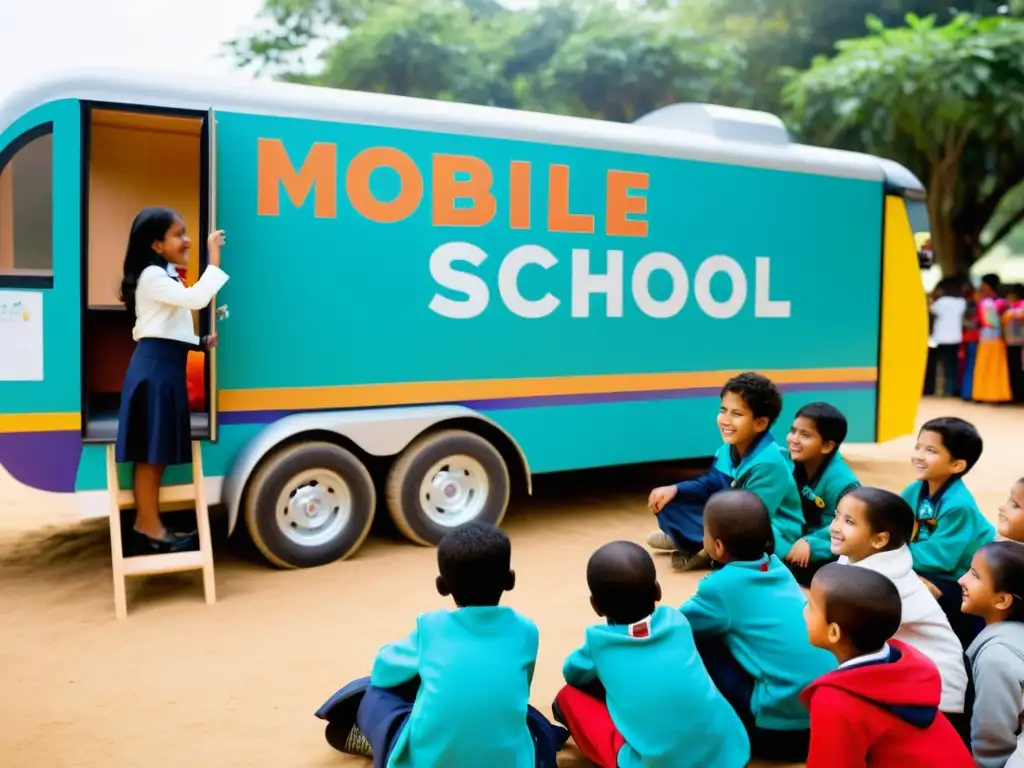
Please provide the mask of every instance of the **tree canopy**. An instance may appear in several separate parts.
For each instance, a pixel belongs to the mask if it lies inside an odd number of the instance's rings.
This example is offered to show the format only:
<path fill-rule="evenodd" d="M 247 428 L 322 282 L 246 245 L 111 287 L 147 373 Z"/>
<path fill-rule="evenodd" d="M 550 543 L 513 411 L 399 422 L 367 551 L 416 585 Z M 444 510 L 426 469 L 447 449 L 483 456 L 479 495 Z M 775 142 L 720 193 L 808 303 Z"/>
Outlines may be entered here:
<path fill-rule="evenodd" d="M 908 0 L 845 0 L 841 3 L 801 0 L 551 0 L 510 7 L 496 0 L 264 0 L 261 32 L 229 44 L 236 62 L 282 79 L 337 87 L 630 121 L 659 106 L 682 101 L 714 102 L 781 113 L 793 132 L 807 142 L 884 155 L 908 166 L 927 184 L 934 245 L 945 272 L 963 270 L 1024 220 L 1024 29 L 1024 0 Z"/>
<path fill-rule="evenodd" d="M 904 163 L 921 177 L 927 188 L 934 249 L 946 274 L 964 269 L 1024 219 L 1024 204 L 984 239 L 983 232 L 1008 193 L 1024 180 L 1024 21 L 999 16 L 984 18 L 962 15 L 940 27 L 933 16 L 923 19 L 910 15 L 906 27 L 886 28 L 878 18 L 871 18 L 869 36 L 837 43 L 838 53 L 833 58 L 818 57 L 807 71 L 795 72 L 782 93 L 802 136 L 813 143 L 874 152 Z"/>

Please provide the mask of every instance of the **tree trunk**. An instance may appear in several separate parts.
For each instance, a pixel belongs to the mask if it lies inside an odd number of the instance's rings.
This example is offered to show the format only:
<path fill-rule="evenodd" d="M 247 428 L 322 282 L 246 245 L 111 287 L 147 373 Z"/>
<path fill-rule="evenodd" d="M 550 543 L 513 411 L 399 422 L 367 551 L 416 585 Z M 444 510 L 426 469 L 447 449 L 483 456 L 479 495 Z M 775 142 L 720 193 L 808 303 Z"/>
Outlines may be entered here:
<path fill-rule="evenodd" d="M 958 243 L 952 220 L 952 196 L 955 191 L 955 171 L 951 173 L 942 168 L 942 164 L 934 161 L 931 165 L 930 181 L 927 192 L 927 205 L 930 222 L 930 231 L 933 252 L 944 276 L 952 276 L 958 272 Z"/>

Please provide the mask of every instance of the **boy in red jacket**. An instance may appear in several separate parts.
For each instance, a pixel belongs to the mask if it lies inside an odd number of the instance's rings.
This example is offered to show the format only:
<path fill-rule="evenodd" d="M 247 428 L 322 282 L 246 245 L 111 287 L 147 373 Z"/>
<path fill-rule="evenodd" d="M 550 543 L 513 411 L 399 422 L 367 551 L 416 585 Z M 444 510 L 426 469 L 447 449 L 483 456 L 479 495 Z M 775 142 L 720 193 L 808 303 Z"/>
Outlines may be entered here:
<path fill-rule="evenodd" d="M 882 574 L 855 566 L 827 564 L 813 577 L 805 617 L 810 643 L 835 654 L 840 668 L 823 676 L 807 687 L 800 698 L 811 714 L 811 739 L 807 768 L 908 768 L 912 766 L 941 766 L 945 768 L 975 768 L 972 755 L 940 710 L 941 681 L 936 665 L 914 649 L 891 638 L 900 627 L 902 604 L 896 585 Z"/>

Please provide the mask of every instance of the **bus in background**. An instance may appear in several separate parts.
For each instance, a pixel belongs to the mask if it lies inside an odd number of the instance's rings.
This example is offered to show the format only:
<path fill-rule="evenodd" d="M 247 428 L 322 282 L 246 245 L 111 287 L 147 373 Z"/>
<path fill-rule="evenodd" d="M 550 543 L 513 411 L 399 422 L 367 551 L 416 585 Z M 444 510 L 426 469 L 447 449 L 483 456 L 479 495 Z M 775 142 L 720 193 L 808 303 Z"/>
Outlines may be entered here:
<path fill-rule="evenodd" d="M 885 159 L 794 143 L 775 116 L 707 105 L 674 104 L 628 124 L 279 83 L 194 81 L 111 71 L 56 77 L 18 91 L 0 106 L 0 463 L 19 484 L 38 490 L 40 506 L 65 505 L 80 517 L 107 516 L 106 446 L 115 439 L 121 380 L 132 350 L 132 322 L 116 296 L 129 221 L 146 204 L 179 209 L 201 244 L 214 228 L 230 233 L 224 264 L 232 278 L 214 302 L 231 308 L 217 348 L 205 361 L 205 397 L 193 418 L 193 436 L 201 442 L 208 500 L 223 505 L 232 531 L 239 519 L 269 563 L 295 569 L 351 556 L 368 532 L 379 501 L 410 541 L 433 546 L 450 527 L 474 519 L 500 523 L 512 492 L 540 473 L 712 456 L 720 440 L 714 418 L 720 385 L 733 373 L 753 369 L 773 377 L 786 395 L 782 425 L 805 401 L 826 399 L 845 411 L 852 441 L 884 441 L 912 431 L 925 368 L 927 317 L 913 230 L 924 188 L 909 171 Z M 189 467 L 174 467 L 164 482 L 183 482 Z M 213 305 L 198 318 L 206 330 L 217 316 Z M 386 467 L 379 488 L 366 467 Z M 122 487 L 130 487 L 128 467 L 119 467 Z"/>

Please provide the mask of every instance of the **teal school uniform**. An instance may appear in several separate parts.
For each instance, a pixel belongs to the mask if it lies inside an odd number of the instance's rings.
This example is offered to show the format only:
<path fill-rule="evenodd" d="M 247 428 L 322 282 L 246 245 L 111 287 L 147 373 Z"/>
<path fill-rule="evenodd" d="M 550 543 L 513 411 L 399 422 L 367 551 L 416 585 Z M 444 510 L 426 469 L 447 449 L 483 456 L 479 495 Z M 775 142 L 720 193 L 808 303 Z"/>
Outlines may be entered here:
<path fill-rule="evenodd" d="M 389 768 L 409 768 L 423 766 L 487 766 L 491 768 L 534 768 L 536 750 L 526 721 L 528 702 L 539 642 L 538 628 L 532 621 L 508 607 L 495 606 L 436 611 L 419 615 L 415 629 L 405 638 L 381 648 L 372 666 L 371 685 L 381 688 L 393 688 L 419 677 L 421 682 L 411 714 L 397 740 L 387 764 Z"/>
<path fill-rule="evenodd" d="M 862 484 L 839 453 L 835 453 L 825 458 L 814 477 L 809 477 L 803 467 L 791 460 L 787 450 L 782 448 L 783 457 L 789 462 L 801 498 L 804 521 L 803 536 L 810 546 L 812 562 L 822 562 L 834 559 L 831 549 L 831 539 L 829 531 L 839 501 L 848 493 Z"/>
<path fill-rule="evenodd" d="M 835 669 L 837 665 L 834 655 L 810 645 L 803 615 L 806 598 L 791 573 L 778 557 L 767 555 L 760 560 L 728 563 L 699 581 L 697 593 L 681 607 L 696 636 L 719 636 L 735 660 L 755 681 L 750 707 L 757 727 L 768 730 L 802 730 L 810 727 L 809 713 L 799 701 L 800 692 L 818 677 Z"/>
<path fill-rule="evenodd" d="M 974 553 L 982 546 L 994 540 L 996 531 L 981 512 L 972 494 L 960 478 L 952 478 L 933 497 L 929 497 L 927 483 L 922 481 L 913 482 L 903 492 L 902 496 L 915 511 L 916 520 L 914 533 L 910 545 L 915 571 L 921 574 L 931 574 L 955 582 L 969 569 Z"/>
<path fill-rule="evenodd" d="M 569 686 L 584 688 L 599 680 L 606 692 L 606 702 L 612 721 L 626 742 L 619 750 L 617 758 L 619 768 L 658 766 L 665 768 L 740 768 L 750 761 L 750 744 L 744 725 L 711 680 L 697 651 L 689 622 L 680 611 L 664 605 L 656 608 L 643 632 L 630 633 L 630 626 L 602 624 L 587 628 L 584 645 L 566 659 L 562 673 Z"/>
<path fill-rule="evenodd" d="M 776 442 L 770 433 L 766 432 L 753 444 L 741 460 L 733 446 L 723 445 L 716 454 L 713 468 L 732 478 L 731 487 L 747 489 L 757 494 L 766 506 L 771 520 L 775 549 L 780 555 L 785 556 L 796 541 L 801 538 L 803 530 L 803 512 L 799 492 L 790 467 L 791 463 L 783 457 Z"/>

